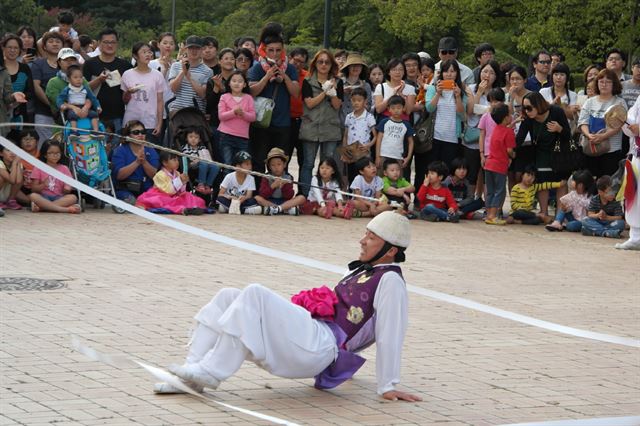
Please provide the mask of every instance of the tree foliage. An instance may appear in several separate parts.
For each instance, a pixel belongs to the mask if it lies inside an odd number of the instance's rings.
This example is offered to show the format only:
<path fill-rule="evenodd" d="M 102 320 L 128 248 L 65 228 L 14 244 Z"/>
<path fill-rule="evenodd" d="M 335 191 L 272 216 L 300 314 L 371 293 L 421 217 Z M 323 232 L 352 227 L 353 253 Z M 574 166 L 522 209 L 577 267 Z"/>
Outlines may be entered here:
<path fill-rule="evenodd" d="M 330 47 L 362 52 L 371 61 L 381 61 L 408 51 L 425 50 L 435 57 L 439 38 L 450 34 L 459 40 L 462 61 L 473 66 L 472 49 L 481 42 L 490 42 L 500 53 L 500 57 L 525 64 L 529 55 L 541 48 L 557 49 L 566 55 L 569 65 L 574 69 L 580 69 L 593 62 L 602 62 L 602 56 L 608 48 L 615 46 L 623 49 L 632 56 L 640 54 L 640 2 L 636 0 L 541 0 L 524 2 L 515 0 L 332 0 Z M 176 32 L 180 40 L 191 34 L 212 35 L 219 39 L 222 46 L 229 46 L 239 36 L 257 36 L 265 22 L 276 21 L 283 24 L 289 45 L 319 46 L 323 41 L 325 0 L 176 0 Z M 0 17 L 0 27 L 14 31 L 20 23 L 33 23 L 37 15 L 37 4 L 42 4 L 46 9 L 67 8 L 84 15 L 85 22 L 115 26 L 122 29 L 128 38 L 143 37 L 146 42 L 149 34 L 170 30 L 173 0 L 120 0 L 116 2 L 96 2 L 92 0 L 6 0 L 0 0 L 3 13 Z M 87 25 L 88 31 L 95 30 L 95 25 Z"/>

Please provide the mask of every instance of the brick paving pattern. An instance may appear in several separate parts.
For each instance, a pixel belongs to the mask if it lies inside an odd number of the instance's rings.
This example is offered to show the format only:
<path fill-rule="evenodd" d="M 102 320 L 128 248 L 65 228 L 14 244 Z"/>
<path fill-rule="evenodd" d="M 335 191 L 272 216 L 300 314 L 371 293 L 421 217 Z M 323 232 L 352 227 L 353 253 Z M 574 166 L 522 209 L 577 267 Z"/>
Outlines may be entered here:
<path fill-rule="evenodd" d="M 9 212 L 0 221 L 0 275 L 63 280 L 67 287 L 49 291 L 0 292 L 0 424 L 115 425 L 270 424 L 265 421 L 186 395 L 153 395 L 153 378 L 140 368 L 117 368 L 91 360 L 72 349 L 71 335 L 103 353 L 123 355 L 162 367 L 182 359 L 195 312 L 221 288 L 259 282 L 286 296 L 313 286 L 336 284 L 337 275 L 250 253 L 150 223 L 135 216 L 90 210 L 79 216 Z M 220 401 L 301 424 L 325 425 L 390 424 L 453 425 L 495 425 L 520 422 L 632 415 L 640 413 L 640 359 L 638 349 L 555 333 L 410 293 L 410 322 L 404 348 L 401 389 L 422 395 L 423 403 L 385 402 L 375 394 L 375 347 L 363 352 L 368 361 L 354 379 L 327 393 L 313 389 L 311 379 L 295 380 L 277 378 L 249 363 L 211 395 Z M 455 224 L 413 221 L 413 242 L 403 268 L 408 283 L 563 325 L 637 339 L 640 335 L 639 253 L 614 251 L 613 240 L 563 233 L 548 233 L 541 227 L 489 227 L 478 221 Z M 240 217 L 220 215 L 173 218 L 210 231 L 342 266 L 359 254 L 358 242 L 367 220 L 326 220 L 315 217 Z"/>

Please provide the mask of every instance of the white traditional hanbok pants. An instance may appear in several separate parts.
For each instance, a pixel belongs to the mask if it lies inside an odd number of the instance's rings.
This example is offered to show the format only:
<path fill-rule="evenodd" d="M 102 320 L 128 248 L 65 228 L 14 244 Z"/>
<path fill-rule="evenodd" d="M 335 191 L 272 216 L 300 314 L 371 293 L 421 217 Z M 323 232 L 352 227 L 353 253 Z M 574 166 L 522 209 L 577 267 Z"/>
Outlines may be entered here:
<path fill-rule="evenodd" d="M 237 371 L 245 360 L 253 361 L 260 367 L 277 376 L 288 378 L 310 378 L 320 373 L 336 359 L 338 352 L 335 336 L 325 323 L 312 319 L 310 313 L 303 308 L 290 302 L 269 289 L 258 284 L 252 284 L 242 290 L 227 287 L 216 294 L 211 301 L 200 310 L 195 317 L 198 322 L 186 361 L 190 364 L 197 363 L 208 373 L 220 381 L 227 379 Z"/>

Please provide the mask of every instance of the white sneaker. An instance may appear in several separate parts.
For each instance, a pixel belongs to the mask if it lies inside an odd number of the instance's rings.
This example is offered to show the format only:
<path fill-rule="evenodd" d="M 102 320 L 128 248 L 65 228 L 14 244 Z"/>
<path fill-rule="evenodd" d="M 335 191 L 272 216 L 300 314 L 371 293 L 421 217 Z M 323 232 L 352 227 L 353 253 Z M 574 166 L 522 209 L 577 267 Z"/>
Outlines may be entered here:
<path fill-rule="evenodd" d="M 281 213 L 281 209 L 280 206 L 270 206 L 269 209 L 269 215 L 277 215 Z"/>
<path fill-rule="evenodd" d="M 220 383 L 217 379 L 208 373 L 198 364 L 193 364 L 175 365 L 176 364 L 169 366 L 169 371 L 179 377 L 186 382 L 194 382 L 197 384 L 214 389 L 217 389 Z"/>
<path fill-rule="evenodd" d="M 183 390 L 173 386 L 168 383 L 164 382 L 154 383 L 154 387 L 153 389 L 154 393 L 161 394 L 183 394 L 188 393 Z M 190 382 L 182 382 L 187 386 L 194 390 L 195 392 L 202 393 L 204 389 L 203 386 L 196 383 Z"/>
<path fill-rule="evenodd" d="M 222 204 L 219 204 L 218 207 L 218 213 L 228 213 L 228 208 Z"/>
<path fill-rule="evenodd" d="M 296 216 L 299 215 L 299 211 L 298 207 L 293 207 L 289 209 L 288 209 L 287 213 L 290 215 Z"/>
<path fill-rule="evenodd" d="M 262 214 L 262 207 L 260 206 L 251 206 L 253 207 L 249 207 L 244 210 L 244 214 L 249 215 L 258 215 Z"/>

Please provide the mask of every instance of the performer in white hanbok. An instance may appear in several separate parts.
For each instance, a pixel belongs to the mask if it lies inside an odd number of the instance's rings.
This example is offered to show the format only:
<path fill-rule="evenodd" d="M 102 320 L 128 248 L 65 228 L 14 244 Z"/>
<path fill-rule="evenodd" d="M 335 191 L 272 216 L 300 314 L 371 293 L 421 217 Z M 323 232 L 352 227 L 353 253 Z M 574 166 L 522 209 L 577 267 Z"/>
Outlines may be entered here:
<path fill-rule="evenodd" d="M 194 316 L 197 322 L 185 364 L 170 366 L 169 370 L 195 390 L 201 392 L 203 387 L 216 388 L 239 369 L 246 359 L 275 375 L 288 378 L 315 378 L 315 386 L 320 389 L 332 388 L 351 378 L 366 360 L 355 353 L 376 342 L 376 363 L 377 393 L 387 399 L 394 400 L 420 401 L 421 397 L 395 389 L 400 380 L 401 353 L 408 320 L 406 285 L 398 263 L 405 260 L 404 252 L 410 242 L 410 226 L 407 218 L 392 212 L 384 212 L 369 221 L 364 237 L 360 240 L 361 250 L 359 259 L 348 266 L 351 272 L 344 277 L 332 291 L 326 287 L 302 292 L 292 297 L 291 301 L 258 284 L 252 284 L 242 290 L 230 288 L 222 290 Z M 178 389 L 166 383 L 158 383 L 154 390 L 158 393 L 179 393 Z"/>
<path fill-rule="evenodd" d="M 630 150 L 631 160 L 627 159 L 625 163 L 625 175 L 621 192 L 624 197 L 625 219 L 630 226 L 629 239 L 625 242 L 616 244 L 615 248 L 629 250 L 640 250 L 640 95 L 636 100 L 634 105 L 628 110 L 627 117 L 627 124 L 623 127 L 623 131 L 630 137 Z"/>

